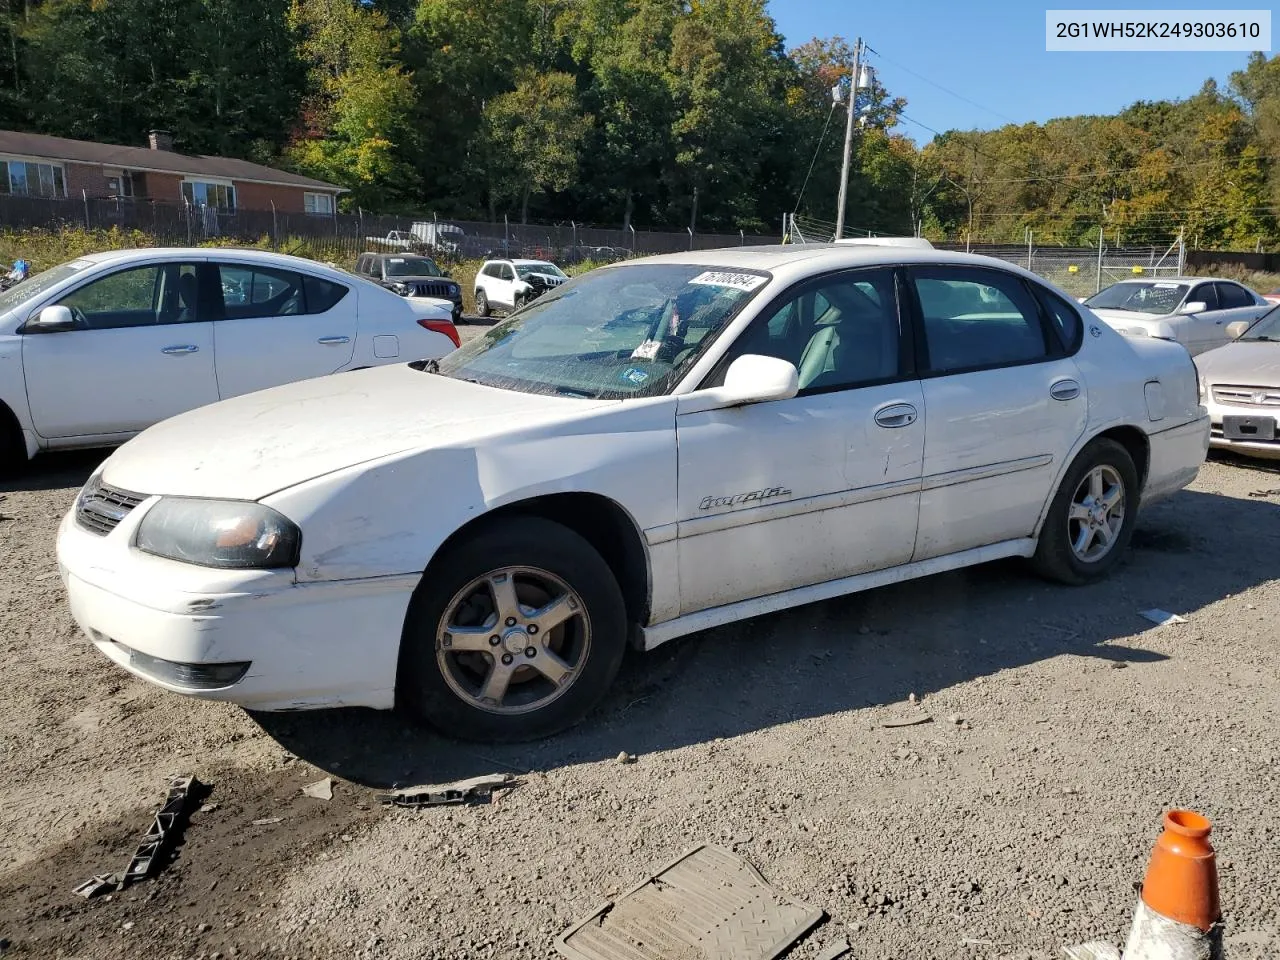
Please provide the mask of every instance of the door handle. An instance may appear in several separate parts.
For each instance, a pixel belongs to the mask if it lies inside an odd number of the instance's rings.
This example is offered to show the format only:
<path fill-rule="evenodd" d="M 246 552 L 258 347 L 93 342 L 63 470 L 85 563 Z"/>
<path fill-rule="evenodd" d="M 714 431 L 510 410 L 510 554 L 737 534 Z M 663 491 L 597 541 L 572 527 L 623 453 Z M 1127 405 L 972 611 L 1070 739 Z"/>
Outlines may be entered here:
<path fill-rule="evenodd" d="M 891 429 L 909 426 L 916 421 L 918 414 L 916 408 L 909 404 L 901 403 L 887 406 L 877 411 L 874 416 L 875 423 L 882 427 Z"/>
<path fill-rule="evenodd" d="M 350 338 L 346 336 L 328 336 L 317 339 L 319 344 L 330 345 L 336 345 L 345 344 L 350 342 Z"/>
<path fill-rule="evenodd" d="M 1080 394 L 1080 386 L 1076 381 L 1067 379 L 1068 380 L 1060 380 L 1052 384 L 1050 388 L 1050 395 L 1053 399 L 1061 401 L 1066 401 L 1077 398 Z"/>
<path fill-rule="evenodd" d="M 189 344 L 184 345 L 175 345 L 163 348 L 161 352 L 167 355 L 177 355 L 188 354 L 198 352 L 199 348 L 197 345 Z"/>

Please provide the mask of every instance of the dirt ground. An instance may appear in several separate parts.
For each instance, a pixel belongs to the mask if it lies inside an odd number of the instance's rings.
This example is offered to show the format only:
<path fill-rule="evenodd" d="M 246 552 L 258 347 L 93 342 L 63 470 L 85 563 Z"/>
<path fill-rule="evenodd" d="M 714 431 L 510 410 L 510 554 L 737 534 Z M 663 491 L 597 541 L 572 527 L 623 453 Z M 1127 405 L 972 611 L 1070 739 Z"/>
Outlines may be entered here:
<path fill-rule="evenodd" d="M 734 847 L 785 892 L 825 910 L 830 918 L 791 955 L 809 959 L 829 939 L 847 937 L 854 958 L 1052 958 L 1069 942 L 1122 939 L 1163 809 L 1188 805 L 1214 820 L 1229 956 L 1243 960 L 1280 954 L 1280 682 L 1280 474 L 1233 460 L 1211 459 L 1193 488 L 1143 513 L 1129 559 L 1110 582 L 1076 590 L 1044 584 L 1010 562 L 844 598 L 697 635 L 631 660 L 603 705 L 583 726 L 552 741 L 504 749 L 455 744 L 373 711 L 264 715 L 168 695 L 112 667 L 75 630 L 55 571 L 53 529 L 98 458 L 83 454 L 42 457 L 24 477 L 0 487 L 0 597 L 5 688 L 0 705 L 0 955 L 27 958 L 546 958 L 568 924 L 704 840 Z M 159 878 L 89 902 L 70 892 L 90 875 L 122 869 L 172 774 L 194 774 L 212 787 L 175 858 Z M 380 806 L 380 787 L 518 770 L 524 781 L 489 805 L 410 812 Z M 1137 615 L 1152 606 L 1183 614 L 1187 623 L 1156 628 Z M 299 788 L 328 775 L 335 779 L 332 801 L 304 797 Z M 922 715 L 932 722 L 890 729 L 885 723 Z"/>

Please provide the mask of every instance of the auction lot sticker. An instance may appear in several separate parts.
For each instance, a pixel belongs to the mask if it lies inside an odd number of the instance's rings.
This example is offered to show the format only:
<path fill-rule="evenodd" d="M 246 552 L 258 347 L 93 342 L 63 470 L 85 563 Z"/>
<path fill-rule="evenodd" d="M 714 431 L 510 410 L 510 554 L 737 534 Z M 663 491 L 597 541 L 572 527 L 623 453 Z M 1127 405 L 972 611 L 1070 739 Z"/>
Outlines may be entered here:
<path fill-rule="evenodd" d="M 716 271 L 706 271 L 687 282 L 691 285 L 702 285 L 735 288 L 746 291 L 751 291 L 767 282 L 768 278 L 753 274 Z"/>
<path fill-rule="evenodd" d="M 1046 10 L 1046 51 L 1100 51 L 1123 52 L 1161 51 L 1184 52 L 1227 51 L 1270 52 L 1272 11 L 1268 9 L 1248 10 L 1134 10 L 1116 9 L 1054 10 Z"/>

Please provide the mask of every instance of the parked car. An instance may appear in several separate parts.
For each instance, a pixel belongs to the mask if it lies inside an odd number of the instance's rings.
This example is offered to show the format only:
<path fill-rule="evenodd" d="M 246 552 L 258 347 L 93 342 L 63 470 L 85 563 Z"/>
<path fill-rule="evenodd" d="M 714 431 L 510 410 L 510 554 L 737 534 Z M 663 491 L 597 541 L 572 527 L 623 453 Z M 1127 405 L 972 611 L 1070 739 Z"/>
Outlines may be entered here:
<path fill-rule="evenodd" d="M 1238 321 L 1252 322 L 1271 308 L 1266 300 L 1235 281 L 1178 277 L 1165 280 L 1125 280 L 1106 288 L 1083 301 L 1092 312 L 1119 332 L 1128 336 L 1154 337 L 1178 341 L 1194 356 L 1228 343 L 1227 326 Z"/>
<path fill-rule="evenodd" d="M 1207 405 L 1212 424 L 1211 446 L 1231 450 L 1257 458 L 1280 459 L 1280 435 L 1277 431 L 1277 422 L 1280 418 L 1280 307 L 1276 307 L 1252 325 L 1242 322 L 1235 325 L 1233 342 L 1197 357 L 1196 363 L 1199 371 L 1201 401 Z"/>
<path fill-rule="evenodd" d="M 935 251 L 925 242 L 890 247 L 872 242 L 687 252 L 599 268 L 564 284 L 447 357 L 308 381 L 226 401 L 165 421 L 118 449 L 89 480 L 59 528 L 57 554 L 75 618 L 101 652 L 128 671 L 177 692 L 268 710 L 398 705 L 455 737 L 517 741 L 550 734 L 582 718 L 610 686 L 629 640 L 648 650 L 676 637 L 784 608 L 1000 558 L 1028 557 L 1046 577 L 1077 585 L 1111 573 L 1128 545 L 1140 507 L 1179 490 L 1198 474 L 1210 432 L 1189 354 L 1176 343 L 1121 337 L 1034 275 L 997 259 Z"/>
<path fill-rule="evenodd" d="M 412 303 L 373 283 L 309 260 L 259 251 L 202 248 L 126 250 L 86 256 L 47 270 L 0 294 L 0 465 L 12 465 L 47 449 L 114 445 L 165 418 L 215 401 L 293 381 L 348 370 L 447 354 L 460 343 L 448 307 Z"/>
<path fill-rule="evenodd" d="M 569 278 L 557 267 L 548 261 L 519 259 L 487 260 L 477 273 L 474 283 L 474 295 L 477 313 L 483 317 L 489 317 L 494 307 L 511 313 L 545 292 L 566 282 Z"/>
<path fill-rule="evenodd" d="M 422 255 L 371 253 L 363 253 L 358 257 L 355 272 L 404 297 L 425 300 L 447 308 L 455 324 L 462 320 L 462 294 L 460 285 L 455 281 L 430 258 Z"/>
<path fill-rule="evenodd" d="M 443 254 L 460 255 L 467 240 L 464 230 L 455 224 L 433 221 L 413 222 L 409 231 L 392 230 L 384 237 L 373 236 L 365 237 L 366 241 L 372 244 L 404 250 L 419 249 L 438 251 Z"/>

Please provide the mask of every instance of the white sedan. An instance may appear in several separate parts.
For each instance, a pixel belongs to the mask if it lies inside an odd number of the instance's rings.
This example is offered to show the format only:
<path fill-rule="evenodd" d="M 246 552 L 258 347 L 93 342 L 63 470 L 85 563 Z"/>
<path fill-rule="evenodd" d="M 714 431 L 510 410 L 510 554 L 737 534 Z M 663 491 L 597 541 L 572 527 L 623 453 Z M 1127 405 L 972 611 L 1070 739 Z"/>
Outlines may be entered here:
<path fill-rule="evenodd" d="M 1227 344 L 1232 338 L 1227 329 L 1238 322 L 1252 323 L 1272 306 L 1262 297 L 1235 281 L 1184 277 L 1160 280 L 1128 280 L 1117 283 L 1084 300 L 1084 306 L 1119 332 L 1128 336 L 1161 338 L 1179 342 L 1194 356 Z"/>
<path fill-rule="evenodd" d="M 1211 420 L 1211 446 L 1262 459 L 1280 460 L 1280 306 L 1252 325 L 1240 324 L 1234 342 L 1198 357 L 1196 361 L 1200 376 L 1201 399 L 1207 406 Z"/>
<path fill-rule="evenodd" d="M 1124 339 L 1033 275 L 1003 262 L 910 244 L 862 243 L 689 252 L 598 268 L 551 292 L 446 358 L 314 380 L 227 401 L 163 422 L 117 450 L 91 478 L 60 527 L 57 550 L 74 617 L 101 652 L 123 668 L 173 691 L 274 711 L 345 705 L 404 709 L 457 737 L 508 740 L 545 736 L 582 718 L 609 687 L 629 642 L 647 650 L 678 636 L 801 604 L 1000 558 L 1025 557 L 1051 579 L 1081 585 L 1110 573 L 1126 550 L 1140 506 L 1177 491 L 1198 474 L 1210 431 L 1188 352 L 1168 341 Z"/>
<path fill-rule="evenodd" d="M 0 294 L 0 469 L 21 462 L 41 450 L 116 445 L 162 419 L 220 400 L 289 382 L 355 368 L 444 356 L 459 344 L 448 301 L 407 301 L 381 286 L 309 260 L 259 251 L 202 248 L 125 250 L 90 255 L 50 269 Z"/>

